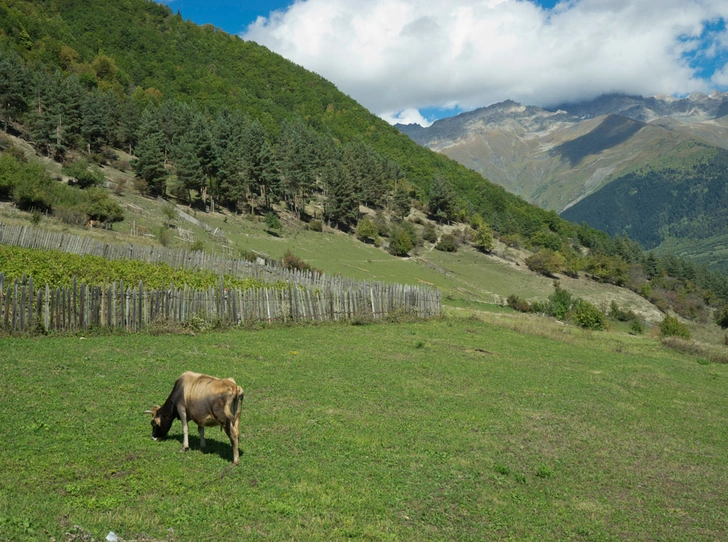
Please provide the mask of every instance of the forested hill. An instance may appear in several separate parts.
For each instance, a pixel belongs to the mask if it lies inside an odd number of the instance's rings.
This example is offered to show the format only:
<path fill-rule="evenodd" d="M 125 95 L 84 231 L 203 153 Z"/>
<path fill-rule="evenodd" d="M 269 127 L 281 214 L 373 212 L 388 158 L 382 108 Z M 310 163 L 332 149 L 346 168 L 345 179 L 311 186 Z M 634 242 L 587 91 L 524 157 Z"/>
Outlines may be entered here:
<path fill-rule="evenodd" d="M 433 179 L 441 176 L 459 197 L 444 214 L 479 212 L 497 229 L 524 230 L 512 232 L 525 234 L 536 224 L 546 224 L 555 218 L 454 162 L 421 147 L 336 89 L 335 85 L 252 42 L 247 42 L 208 25 L 200 27 L 172 12 L 168 7 L 146 0 L 56 0 L 44 2 L 0 0 L 0 50 L 6 54 L 3 78 L 22 79 L 8 53 L 18 54 L 31 69 L 75 79 L 84 91 L 93 91 L 117 119 L 104 122 L 121 126 L 97 144 L 107 143 L 136 150 L 134 127 L 141 123 L 141 112 L 149 105 L 170 101 L 189 104 L 209 120 L 224 110 L 239 112 L 261 124 L 267 141 L 277 142 L 284 122 L 295 118 L 340 146 L 358 141 L 393 166 L 387 175 L 409 189 L 413 197 L 427 202 Z M 41 114 L 54 114 L 57 107 L 26 96 L 12 96 L 16 92 L 40 86 L 37 75 L 27 75 L 19 84 L 20 90 L 1 89 L 3 118 L 26 122 L 34 108 Z M 62 127 L 69 137 L 62 145 L 74 146 L 72 130 Z M 63 99 L 49 92 L 44 100 Z M 43 121 L 50 127 L 55 123 L 49 118 Z M 115 104 L 109 104 L 108 95 L 115 97 Z M 47 127 L 49 140 L 56 136 Z M 213 196 L 216 184 L 207 191 Z M 36 98 L 44 93 L 36 88 Z M 56 81 L 45 86 L 59 86 Z"/>
<path fill-rule="evenodd" d="M 622 176 L 565 211 L 561 216 L 574 221 L 585 221 L 590 225 L 613 235 L 626 233 L 647 249 L 655 248 L 670 238 L 698 240 L 710 238 L 728 231 L 728 151 L 696 142 L 686 142 L 673 151 L 656 160 Z"/>
<path fill-rule="evenodd" d="M 68 224 L 81 225 L 91 220 L 108 224 L 125 219 L 123 210 L 103 186 L 105 165 L 133 175 L 134 189 L 144 195 L 173 199 L 205 211 L 224 207 L 233 212 L 272 216 L 284 209 L 306 220 L 320 219 L 343 230 L 369 226 L 372 239 L 381 234 L 389 237 L 387 250 L 398 256 L 407 256 L 421 239 L 412 222 L 404 219 L 415 205 L 435 221 L 468 223 L 474 247 L 488 252 L 494 234 L 504 243 L 534 251 L 533 269 L 549 275 L 561 272 L 577 277 L 585 270 L 592 278 L 645 291 L 644 282 L 672 278 L 654 285 L 653 292 L 679 288 L 692 292 L 714 291 L 712 298 L 728 304 L 728 278 L 687 262 L 667 258 L 664 267 L 629 239 L 613 238 L 584 224 L 577 225 L 527 202 L 450 159 L 422 147 L 337 90 L 334 85 L 258 45 L 207 26 L 199 27 L 163 6 L 147 0 L 54 0 L 38 1 L 0 0 L 0 129 L 25 142 L 48 159 L 36 164 L 7 137 L 0 135 L 0 200 L 11 200 L 21 211 L 51 215 Z M 391 224 L 360 220 L 361 204 L 391 218 Z M 61 163 L 66 182 L 57 182 L 44 168 L 52 159 Z"/>

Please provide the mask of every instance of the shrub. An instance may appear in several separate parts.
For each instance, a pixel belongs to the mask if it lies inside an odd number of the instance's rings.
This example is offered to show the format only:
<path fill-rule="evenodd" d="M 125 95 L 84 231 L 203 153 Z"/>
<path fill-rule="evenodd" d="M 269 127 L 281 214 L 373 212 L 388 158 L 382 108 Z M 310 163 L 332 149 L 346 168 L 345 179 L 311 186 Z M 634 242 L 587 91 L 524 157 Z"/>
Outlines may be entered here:
<path fill-rule="evenodd" d="M 169 229 L 165 226 L 160 226 L 157 230 L 157 238 L 160 243 L 163 247 L 168 247 L 172 240 L 172 236 Z"/>
<path fill-rule="evenodd" d="M 634 334 L 635 335 L 640 335 L 644 332 L 645 328 L 644 324 L 638 319 L 636 318 L 631 322 L 630 329 L 630 333 Z"/>
<path fill-rule="evenodd" d="M 88 200 L 83 206 L 83 210 L 87 214 L 89 218 L 102 222 L 117 222 L 124 220 L 124 212 L 120 205 L 111 199 L 108 192 L 104 189 L 96 187 L 92 187 L 87 190 Z"/>
<path fill-rule="evenodd" d="M 580 327 L 593 330 L 605 330 L 606 322 L 604 314 L 596 307 L 590 303 L 580 299 L 574 304 L 568 314 L 569 318 Z"/>
<path fill-rule="evenodd" d="M 554 252 L 559 251 L 561 248 L 562 242 L 560 237 L 556 233 L 545 231 L 539 231 L 534 234 L 531 239 L 532 244 L 541 248 L 550 250 Z"/>
<path fill-rule="evenodd" d="M 266 214 L 265 221 L 266 226 L 267 230 L 272 231 L 281 231 L 282 227 L 281 223 L 278 217 L 274 212 L 271 211 Z"/>
<path fill-rule="evenodd" d="M 667 314 L 660 325 L 660 331 L 663 337 L 676 337 L 686 339 L 690 339 L 691 334 L 687 326 L 679 322 L 677 318 Z"/>
<path fill-rule="evenodd" d="M 722 312 L 721 312 L 716 320 L 716 324 L 720 326 L 723 330 L 724 329 L 728 328 L 728 307 L 727 307 L 725 308 L 724 308 Z"/>
<path fill-rule="evenodd" d="M 427 223 L 424 227 L 422 238 L 426 241 L 432 243 L 437 243 L 437 234 L 434 225 L 431 223 Z"/>
<path fill-rule="evenodd" d="M 414 247 L 414 244 L 408 232 L 402 227 L 396 225 L 392 227 L 390 234 L 390 240 L 388 250 L 390 254 L 401 257 L 406 257 Z"/>
<path fill-rule="evenodd" d="M 480 223 L 477 228 L 472 242 L 474 247 L 481 252 L 490 252 L 494 247 L 493 238 L 489 229 L 484 223 Z"/>
<path fill-rule="evenodd" d="M 526 259 L 526 264 L 530 270 L 549 277 L 553 277 L 554 274 L 562 270 L 564 266 L 564 261 L 560 254 L 549 249 L 542 249 Z"/>
<path fill-rule="evenodd" d="M 594 279 L 600 282 L 610 283 L 619 286 L 624 285 L 628 278 L 627 268 L 628 270 L 627 262 L 619 256 L 608 256 L 604 254 L 596 254 L 588 259 L 586 265 L 586 271 L 591 274 Z"/>
<path fill-rule="evenodd" d="M 105 177 L 96 165 L 92 165 L 89 169 L 89 162 L 84 157 L 62 167 L 62 173 L 73 179 L 71 184 L 75 184 L 81 188 L 84 189 L 94 186 L 99 186 L 105 181 Z"/>
<path fill-rule="evenodd" d="M 85 224 L 87 220 L 87 216 L 85 212 L 77 208 L 62 206 L 58 206 L 53 209 L 53 216 L 66 224 L 77 226 L 81 226 Z"/>
<path fill-rule="evenodd" d="M 366 217 L 359 221 L 356 230 L 356 237 L 363 242 L 377 244 L 379 243 L 379 227 L 370 218 Z"/>
<path fill-rule="evenodd" d="M 529 312 L 531 309 L 531 307 L 527 301 L 521 298 L 515 294 L 508 295 L 507 302 L 508 306 L 517 311 L 522 312 Z"/>
<path fill-rule="evenodd" d="M 454 236 L 451 234 L 443 234 L 435 247 L 435 249 L 442 251 L 449 252 L 455 252 L 457 249 L 457 247 Z"/>
<path fill-rule="evenodd" d="M 149 184 L 146 180 L 140 177 L 135 177 L 133 180 L 133 185 L 135 189 L 142 195 L 148 195 L 150 192 Z"/>
<path fill-rule="evenodd" d="M 555 289 L 554 293 L 548 298 L 548 303 L 546 307 L 546 312 L 547 314 L 560 320 L 564 319 L 571 308 L 575 301 L 571 293 L 565 290 L 560 288 L 559 283 L 554 284 Z"/>
<path fill-rule="evenodd" d="M 314 219 L 309 222 L 307 226 L 307 229 L 311 231 L 318 232 L 322 232 L 323 230 L 323 223 L 322 221 L 318 219 Z"/>
<path fill-rule="evenodd" d="M 321 271 L 313 267 L 309 264 L 299 257 L 290 252 L 290 250 L 287 250 L 284 255 L 282 262 L 283 267 L 287 269 L 293 270 L 306 271 L 311 271 L 316 273 L 321 274 Z"/>
<path fill-rule="evenodd" d="M 617 301 L 612 300 L 610 307 L 609 316 L 614 319 L 618 321 L 625 322 L 631 321 L 636 319 L 636 316 L 633 311 L 625 311 L 621 309 L 616 302 Z"/>
<path fill-rule="evenodd" d="M 163 205 L 162 209 L 162 213 L 166 220 L 166 224 L 169 226 L 174 221 L 178 214 L 176 206 L 173 204 L 168 202 Z"/>

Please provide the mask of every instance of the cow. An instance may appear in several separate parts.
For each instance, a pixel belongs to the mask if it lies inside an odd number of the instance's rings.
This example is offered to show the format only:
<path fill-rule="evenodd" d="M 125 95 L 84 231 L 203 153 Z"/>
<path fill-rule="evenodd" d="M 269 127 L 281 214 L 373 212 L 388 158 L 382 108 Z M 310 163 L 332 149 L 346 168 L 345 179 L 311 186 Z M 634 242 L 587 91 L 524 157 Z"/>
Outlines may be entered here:
<path fill-rule="evenodd" d="M 188 421 L 193 420 L 198 426 L 201 448 L 205 448 L 204 427 L 222 426 L 229 438 L 233 449 L 233 465 L 239 464 L 239 423 L 244 392 L 232 378 L 222 379 L 189 371 L 183 373 L 176 381 L 170 395 L 162 406 L 156 406 L 144 413 L 152 415 L 152 438 L 155 440 L 166 437 L 175 419 L 180 418 L 183 429 L 183 451 L 189 450 Z"/>

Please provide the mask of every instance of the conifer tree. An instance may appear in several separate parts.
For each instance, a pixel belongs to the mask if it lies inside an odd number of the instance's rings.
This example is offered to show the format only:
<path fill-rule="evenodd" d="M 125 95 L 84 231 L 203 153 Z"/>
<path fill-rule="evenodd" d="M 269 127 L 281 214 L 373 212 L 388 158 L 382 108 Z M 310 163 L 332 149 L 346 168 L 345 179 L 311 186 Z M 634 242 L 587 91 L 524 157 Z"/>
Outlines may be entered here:
<path fill-rule="evenodd" d="M 324 171 L 323 180 L 326 191 L 325 216 L 330 225 L 336 225 L 348 228 L 355 225 L 359 218 L 359 203 L 352 176 L 342 160 L 333 158 L 329 163 Z"/>
<path fill-rule="evenodd" d="M 25 111 L 27 106 L 25 90 L 29 85 L 29 77 L 26 69 L 18 55 L 12 52 L 0 51 L 0 110 L 2 113 L 5 130 L 7 132 L 9 123 L 15 118 Z"/>
<path fill-rule="evenodd" d="M 428 205 L 430 214 L 440 221 L 449 221 L 452 217 L 454 213 L 455 203 L 455 193 L 449 180 L 441 175 L 437 174 L 433 178 L 429 193 L 429 200 Z"/>

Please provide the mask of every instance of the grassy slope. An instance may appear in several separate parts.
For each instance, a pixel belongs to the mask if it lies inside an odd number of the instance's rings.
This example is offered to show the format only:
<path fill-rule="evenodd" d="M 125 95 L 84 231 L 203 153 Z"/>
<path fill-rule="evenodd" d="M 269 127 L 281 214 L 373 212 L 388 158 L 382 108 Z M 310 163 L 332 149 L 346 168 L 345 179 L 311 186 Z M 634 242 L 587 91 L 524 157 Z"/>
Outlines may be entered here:
<path fill-rule="evenodd" d="M 129 540 L 142 536 L 181 539 L 270 539 L 479 540 L 485 539 L 602 540 L 716 540 L 726 532 L 726 431 L 728 400 L 724 392 L 728 366 L 702 365 L 646 339 L 578 332 L 540 320 L 503 315 L 497 325 L 474 316 L 398 325 L 285 327 L 193 336 L 136 336 L 0 340 L 3 414 L 0 437 L 6 444 L 0 462 L 0 537 L 15 540 L 59 538 L 77 524 L 100 540 L 111 530 Z M 166 441 L 153 443 L 144 409 L 165 399 L 176 376 L 187 368 L 236 378 L 245 388 L 241 466 L 230 467 L 231 450 L 223 433 L 208 431 L 209 453 L 201 454 L 193 428 L 190 453 L 180 455 L 181 426 L 177 423 Z"/>

